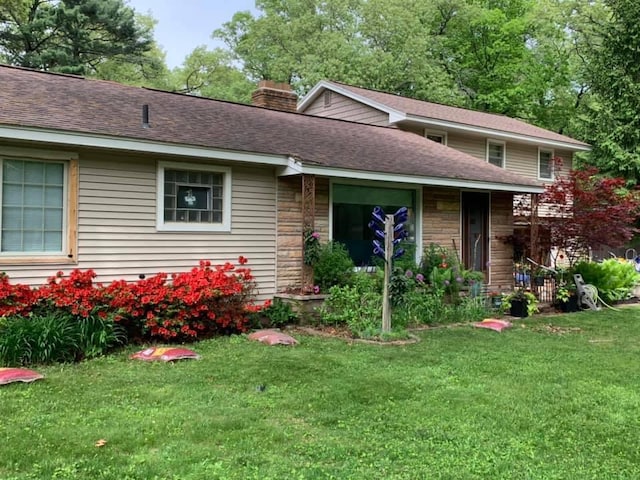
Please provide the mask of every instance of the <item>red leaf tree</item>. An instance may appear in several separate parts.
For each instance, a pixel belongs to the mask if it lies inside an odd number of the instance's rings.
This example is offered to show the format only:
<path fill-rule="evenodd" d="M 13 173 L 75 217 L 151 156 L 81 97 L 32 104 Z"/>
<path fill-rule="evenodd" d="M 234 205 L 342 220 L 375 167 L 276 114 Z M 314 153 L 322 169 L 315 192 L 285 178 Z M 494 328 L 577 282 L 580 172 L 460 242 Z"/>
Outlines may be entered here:
<path fill-rule="evenodd" d="M 635 224 L 640 211 L 640 197 L 637 190 L 626 189 L 624 178 L 611 178 L 599 175 L 597 167 L 590 167 L 579 170 L 573 170 L 567 175 L 561 174 L 561 159 L 556 159 L 556 169 L 557 175 L 554 183 L 548 185 L 541 197 L 541 208 L 547 210 L 539 219 L 540 227 L 548 232 L 550 245 L 564 251 L 571 265 L 579 258 L 587 253 L 590 248 L 607 247 L 614 248 L 621 247 L 628 243 L 637 231 Z"/>

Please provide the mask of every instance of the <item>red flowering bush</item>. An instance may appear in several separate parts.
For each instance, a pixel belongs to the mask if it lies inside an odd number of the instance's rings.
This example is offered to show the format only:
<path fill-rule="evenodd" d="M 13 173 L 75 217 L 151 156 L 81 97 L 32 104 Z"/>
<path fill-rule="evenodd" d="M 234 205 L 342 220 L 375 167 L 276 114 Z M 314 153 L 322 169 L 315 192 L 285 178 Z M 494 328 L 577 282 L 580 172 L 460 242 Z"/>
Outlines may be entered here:
<path fill-rule="evenodd" d="M 0 275 L 0 317 L 16 315 L 25 315 L 29 313 L 36 298 L 34 292 L 29 286 L 20 284 L 11 284 L 8 275 L 3 272 Z"/>
<path fill-rule="evenodd" d="M 93 270 L 81 271 L 76 269 L 71 272 L 69 276 L 65 278 L 61 270 L 48 279 L 46 284 L 35 291 L 35 296 L 39 309 L 45 311 L 58 308 L 77 316 L 85 318 L 94 313 L 108 309 L 102 297 L 102 284 L 94 285 L 93 280 L 97 275 Z"/>
<path fill-rule="evenodd" d="M 243 266 L 248 260 L 241 256 L 237 262 L 242 266 L 238 267 L 230 263 L 212 266 L 209 261 L 203 261 L 190 271 L 172 275 L 170 280 L 165 272 L 131 283 L 119 279 L 106 286 L 94 284 L 95 272 L 75 270 L 66 278 L 60 272 L 39 289 L 33 290 L 23 285 L 11 285 L 6 275 L 0 276 L 0 316 L 23 315 L 35 310 L 42 312 L 59 309 L 83 318 L 93 315 L 112 318 L 126 330 L 129 340 L 138 341 L 154 339 L 186 341 L 210 337 L 214 335 L 241 332 L 248 330 L 250 313 L 260 310 L 269 304 L 255 305 L 253 297 L 255 283 L 250 269 Z"/>

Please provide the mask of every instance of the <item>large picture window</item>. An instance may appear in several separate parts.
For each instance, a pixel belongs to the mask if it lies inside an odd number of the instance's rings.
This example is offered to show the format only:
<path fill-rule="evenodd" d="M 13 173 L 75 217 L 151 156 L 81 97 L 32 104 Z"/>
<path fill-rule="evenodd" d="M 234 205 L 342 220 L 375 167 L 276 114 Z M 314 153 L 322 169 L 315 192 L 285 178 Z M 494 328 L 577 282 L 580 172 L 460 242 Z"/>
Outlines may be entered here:
<path fill-rule="evenodd" d="M 0 251 L 3 256 L 46 255 L 62 255 L 66 246 L 65 223 L 66 172 L 67 164 L 62 162 L 2 158 L 1 178 L 1 218 Z"/>
<path fill-rule="evenodd" d="M 231 172 L 229 168 L 201 165 L 159 162 L 158 182 L 159 200 L 157 225 L 159 230 L 218 231 L 230 229 Z"/>
<path fill-rule="evenodd" d="M 392 214 L 403 206 L 410 208 L 407 229 L 410 235 L 406 242 L 415 245 L 416 217 L 416 189 L 404 189 L 384 188 L 355 185 L 334 184 L 332 191 L 332 236 L 333 240 L 344 244 L 356 266 L 372 265 L 372 248 L 373 233 L 368 227 L 374 206 L 381 206 L 387 214 Z"/>

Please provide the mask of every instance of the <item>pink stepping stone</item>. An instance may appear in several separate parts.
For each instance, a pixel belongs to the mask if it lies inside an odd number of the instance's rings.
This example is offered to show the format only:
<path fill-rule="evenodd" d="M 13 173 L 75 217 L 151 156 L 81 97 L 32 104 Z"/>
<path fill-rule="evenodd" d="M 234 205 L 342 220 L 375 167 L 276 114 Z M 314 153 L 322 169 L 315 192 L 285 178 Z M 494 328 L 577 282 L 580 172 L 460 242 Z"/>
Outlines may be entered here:
<path fill-rule="evenodd" d="M 275 330 L 265 329 L 267 330 L 259 330 L 248 335 L 248 340 L 258 341 L 265 344 L 270 345 L 274 345 L 278 344 L 285 345 L 295 345 L 299 342 L 297 340 L 289 335 L 283 333 Z"/>
<path fill-rule="evenodd" d="M 162 361 L 166 362 L 184 359 L 198 359 L 201 357 L 195 352 L 186 348 L 170 347 L 152 347 L 135 353 L 130 356 L 131 359 L 137 359 L 145 361 Z"/>
<path fill-rule="evenodd" d="M 490 318 L 473 324 L 475 327 L 480 328 L 490 329 L 499 332 L 507 328 L 512 328 L 512 323 L 508 321 Z"/>
<path fill-rule="evenodd" d="M 32 370 L 21 368 L 0 368 L 0 385 L 8 384 L 15 382 L 24 382 L 26 383 L 45 378 L 42 374 L 41 374 Z"/>

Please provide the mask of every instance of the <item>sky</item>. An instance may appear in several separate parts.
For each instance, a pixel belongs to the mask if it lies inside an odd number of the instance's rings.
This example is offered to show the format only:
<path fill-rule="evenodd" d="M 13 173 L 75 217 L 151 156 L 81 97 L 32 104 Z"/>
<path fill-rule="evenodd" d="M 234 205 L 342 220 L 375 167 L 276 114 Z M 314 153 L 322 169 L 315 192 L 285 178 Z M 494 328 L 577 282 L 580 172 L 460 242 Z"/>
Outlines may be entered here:
<path fill-rule="evenodd" d="M 170 69 L 181 65 L 185 57 L 200 45 L 206 45 L 210 48 L 224 47 L 223 43 L 218 40 L 211 39 L 211 33 L 225 22 L 230 21 L 234 13 L 239 11 L 250 10 L 256 14 L 255 0 L 128 0 L 128 4 L 139 13 L 150 14 L 157 22 L 154 32 L 156 41 L 166 53 L 166 63 Z"/>

